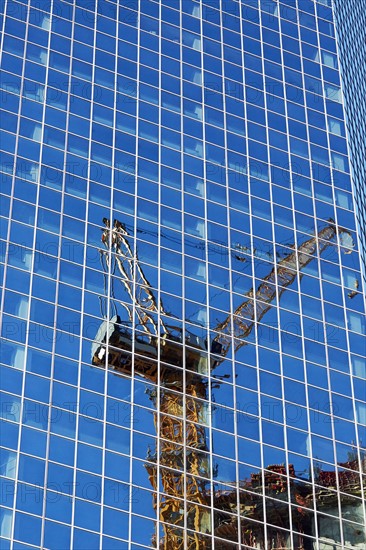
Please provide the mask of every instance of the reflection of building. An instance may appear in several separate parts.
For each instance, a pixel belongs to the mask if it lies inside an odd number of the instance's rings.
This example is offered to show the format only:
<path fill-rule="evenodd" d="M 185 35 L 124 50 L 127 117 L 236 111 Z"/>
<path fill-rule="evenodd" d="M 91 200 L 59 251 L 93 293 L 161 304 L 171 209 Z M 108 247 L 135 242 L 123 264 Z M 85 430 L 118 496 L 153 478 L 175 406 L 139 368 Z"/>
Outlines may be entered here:
<path fill-rule="evenodd" d="M 250 481 L 241 485 L 240 515 L 247 518 L 247 522 L 243 522 L 242 541 L 247 538 L 246 543 L 256 548 L 261 548 L 265 545 L 262 526 L 263 516 L 262 488 L 270 497 L 270 504 L 266 508 L 266 518 L 268 523 L 272 524 L 271 534 L 273 547 L 291 548 L 291 542 L 288 534 L 291 518 L 293 529 L 297 532 L 293 545 L 297 548 L 313 548 L 315 531 L 313 508 L 314 496 L 321 513 L 318 518 L 318 531 L 322 538 L 328 539 L 321 548 L 325 548 L 339 541 L 340 534 L 331 517 L 337 508 L 337 490 L 338 484 L 341 491 L 345 493 L 343 503 L 347 515 L 357 521 L 362 517 L 362 504 L 357 509 L 352 505 L 354 496 L 361 497 L 359 474 L 353 470 L 354 462 L 341 465 L 349 468 L 338 475 L 333 471 L 320 470 L 316 480 L 315 492 L 311 483 L 304 486 L 296 475 L 292 464 L 287 468 L 283 465 L 269 465 L 264 472 L 264 486 L 262 474 L 252 474 Z M 217 507 L 226 510 L 232 514 L 236 507 L 236 492 L 225 491 L 216 493 Z M 364 544 L 363 532 L 355 525 L 347 534 L 345 540 L 355 548 L 361 548 Z M 224 527 L 219 526 L 218 531 L 223 531 L 229 540 L 236 540 L 237 535 L 236 531 L 237 527 L 231 514 L 230 520 L 225 522 Z M 290 520 L 287 502 L 288 494 L 294 506 Z M 347 494 L 351 505 L 347 507 Z M 289 476 L 288 484 L 287 471 Z"/>
<path fill-rule="evenodd" d="M 270 504 L 266 506 L 266 521 L 274 527 L 269 528 L 269 542 L 272 548 L 313 548 L 315 530 L 313 508 L 314 496 L 321 512 L 318 518 L 318 531 L 322 539 L 328 539 L 319 548 L 327 548 L 339 541 L 340 534 L 332 518 L 337 507 L 337 488 L 349 495 L 350 503 L 348 508 L 346 494 L 344 500 L 346 514 L 356 522 L 362 518 L 362 504 L 357 509 L 352 504 L 352 496 L 361 496 L 359 475 L 353 470 L 354 462 L 341 465 L 349 469 L 340 473 L 338 477 L 334 471 L 320 470 L 316 480 L 315 493 L 311 484 L 303 485 L 296 475 L 293 466 L 269 465 L 263 473 L 252 474 L 251 479 L 240 485 L 240 516 L 246 519 L 242 523 L 242 540 L 249 546 L 255 548 L 263 548 L 265 544 L 262 524 L 264 515 L 262 489 L 268 495 Z M 237 541 L 237 524 L 235 520 L 235 513 L 237 509 L 236 491 L 225 490 L 215 492 L 215 507 L 219 509 L 216 534 L 224 539 Z M 363 531 L 354 525 L 345 535 L 346 542 L 354 548 L 362 548 L 364 544 Z M 292 545 L 288 533 L 291 521 L 295 533 Z M 290 519 L 287 503 L 288 496 L 294 505 Z M 226 511 L 226 517 L 221 511 Z"/>
<path fill-rule="evenodd" d="M 353 60 L 351 30 L 362 47 L 363 13 L 356 0 L 63 0 L 9 0 L 1 3 L 2 38 L 1 195 L 1 313 L 3 342 L 1 356 L 2 419 L 0 545 L 3 549 L 202 550 L 282 549 L 349 550 L 365 548 L 365 465 L 366 417 L 365 314 L 348 151 L 353 153 L 357 197 L 362 205 L 362 162 L 357 134 L 362 125 L 362 74 Z M 348 101 L 348 138 L 346 132 L 337 51 L 344 64 L 344 95 Z M 353 6 L 360 33 L 346 13 Z M 340 24 L 335 33 L 332 3 Z"/>

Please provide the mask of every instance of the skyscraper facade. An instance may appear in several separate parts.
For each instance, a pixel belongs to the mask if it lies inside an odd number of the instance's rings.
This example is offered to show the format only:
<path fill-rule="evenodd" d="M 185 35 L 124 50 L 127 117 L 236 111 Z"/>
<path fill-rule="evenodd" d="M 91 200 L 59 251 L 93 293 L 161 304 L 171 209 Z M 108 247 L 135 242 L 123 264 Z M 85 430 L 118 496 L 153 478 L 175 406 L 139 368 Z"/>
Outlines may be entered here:
<path fill-rule="evenodd" d="M 308 549 L 333 550 L 365 548 L 366 390 L 365 316 L 354 198 L 362 195 L 358 130 L 349 77 L 341 82 L 339 60 L 351 71 L 351 44 L 342 31 L 347 23 L 346 1 L 336 15 L 330 0 L 6 0 L 1 3 L 2 42 L 1 191 L 1 325 L 1 547 L 7 550 L 39 549 L 170 550 Z M 348 100 L 348 134 L 343 105 L 343 92 Z"/>
<path fill-rule="evenodd" d="M 365 220 L 366 198 L 365 191 L 366 163 L 366 156 L 364 152 L 364 137 L 366 133 L 366 66 L 365 62 L 366 56 L 366 14 L 361 2 L 350 0 L 346 2 L 335 0 L 334 4 L 335 16 L 343 84 L 347 128 L 348 130 L 351 161 L 355 191 L 356 206 L 358 205 L 356 213 L 359 223 L 359 231 L 362 242 L 361 252 L 363 260 L 364 272 L 366 274 L 366 228 Z"/>

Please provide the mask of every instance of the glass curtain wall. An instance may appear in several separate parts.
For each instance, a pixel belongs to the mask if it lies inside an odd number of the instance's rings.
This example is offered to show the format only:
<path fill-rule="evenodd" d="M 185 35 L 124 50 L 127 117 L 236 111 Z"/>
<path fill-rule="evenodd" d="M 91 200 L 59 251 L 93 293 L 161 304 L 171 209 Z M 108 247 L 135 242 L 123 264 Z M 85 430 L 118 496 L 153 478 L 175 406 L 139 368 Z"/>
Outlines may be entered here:
<path fill-rule="evenodd" d="M 4 0 L 1 4 L 1 241 L 2 321 L 1 376 L 2 415 L 1 448 L 2 501 L 0 531 L 3 550 L 38 549 L 166 550 L 295 549 L 340 550 L 366 547 L 363 474 L 365 470 L 366 406 L 365 323 L 358 246 L 333 11 L 328 0 Z"/>
<path fill-rule="evenodd" d="M 365 212 L 366 204 L 365 187 L 366 163 L 363 151 L 364 138 L 366 134 L 366 102 L 365 98 L 366 76 L 365 64 L 366 50 L 365 27 L 366 23 L 365 10 L 360 2 L 349 0 L 342 2 L 334 0 L 334 5 L 338 46 L 343 83 L 343 90 L 345 101 L 345 108 L 351 158 L 351 163 L 355 188 L 355 196 L 357 208 L 356 212 L 359 223 L 360 238 L 362 239 L 361 256 L 366 267 L 365 249 L 366 245 L 365 224 Z"/>

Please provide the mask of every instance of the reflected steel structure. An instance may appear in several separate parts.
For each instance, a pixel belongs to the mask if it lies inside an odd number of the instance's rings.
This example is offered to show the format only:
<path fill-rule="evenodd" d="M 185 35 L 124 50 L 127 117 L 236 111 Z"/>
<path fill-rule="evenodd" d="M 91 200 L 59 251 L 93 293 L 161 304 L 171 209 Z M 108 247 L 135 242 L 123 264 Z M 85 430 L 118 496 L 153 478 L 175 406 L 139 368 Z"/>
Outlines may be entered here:
<path fill-rule="evenodd" d="M 243 297 L 243 301 L 226 320 L 213 329 L 215 336 L 210 344 L 162 323 L 158 317 L 165 312 L 162 304 L 157 301 L 139 263 L 138 255 L 133 253 L 129 241 L 130 236 L 121 221 L 103 219 L 105 226 L 101 239 L 106 249 L 100 251 L 103 264 L 110 267 L 115 262 L 122 283 L 131 301 L 128 308 L 130 327 L 124 326 L 118 314 L 102 323 L 93 345 L 92 362 L 95 366 L 111 369 L 129 376 L 138 374 L 162 388 L 152 391 L 150 396 L 157 410 L 154 421 L 159 436 L 154 453 L 149 452 L 146 468 L 154 493 L 154 505 L 164 526 L 161 540 L 155 534 L 151 540 L 160 550 L 178 549 L 196 550 L 212 548 L 212 541 L 203 534 L 210 533 L 213 524 L 213 534 L 226 541 L 214 543 L 217 549 L 236 548 L 239 541 L 248 548 L 288 548 L 288 536 L 279 530 L 290 528 L 287 504 L 281 502 L 283 493 L 299 506 L 292 519 L 297 533 L 293 544 L 298 548 L 311 548 L 302 535 L 316 535 L 311 510 L 314 498 L 320 511 L 337 505 L 337 486 L 350 495 L 350 506 L 353 496 L 362 497 L 362 489 L 355 461 L 339 465 L 350 470 L 339 474 L 320 470 L 316 481 L 319 486 L 314 492 L 311 485 L 305 488 L 298 484 L 294 465 L 268 465 L 263 480 L 261 474 L 252 474 L 249 481 L 241 481 L 239 503 L 235 491 L 214 491 L 210 487 L 210 464 L 206 437 L 204 404 L 208 399 L 207 373 L 223 361 L 233 343 L 236 350 L 245 345 L 248 336 L 256 323 L 260 323 L 274 300 L 282 295 L 317 254 L 321 255 L 329 246 L 338 244 L 349 255 L 354 246 L 350 232 L 343 228 L 337 228 L 333 219 L 313 237 L 305 241 L 277 263 L 256 290 L 252 289 Z M 267 508 L 267 521 L 275 527 L 269 530 L 267 542 L 255 522 L 263 522 L 262 486 L 273 498 L 272 505 Z M 134 336 L 131 327 L 135 313 L 141 336 Z M 351 535 L 354 542 L 362 542 L 364 536 Z M 210 507 L 212 497 L 216 509 L 212 518 Z M 133 281 L 137 278 L 138 285 L 134 290 Z M 347 496 L 343 497 L 343 505 L 347 504 Z M 238 525 L 237 513 L 242 517 Z M 208 348 L 211 358 L 208 364 Z"/>

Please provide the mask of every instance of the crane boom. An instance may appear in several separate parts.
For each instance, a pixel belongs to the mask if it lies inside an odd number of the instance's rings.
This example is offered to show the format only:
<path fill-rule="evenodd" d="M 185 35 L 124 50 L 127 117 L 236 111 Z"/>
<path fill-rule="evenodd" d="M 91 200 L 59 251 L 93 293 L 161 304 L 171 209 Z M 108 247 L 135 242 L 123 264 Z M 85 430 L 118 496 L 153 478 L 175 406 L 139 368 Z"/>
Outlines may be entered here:
<path fill-rule="evenodd" d="M 329 219 L 328 224 L 315 235 L 302 243 L 277 263 L 263 280 L 256 290 L 252 288 L 244 295 L 245 300 L 222 322 L 213 329 L 216 334 L 210 345 L 210 350 L 217 357 L 213 362 L 213 366 L 228 354 L 233 338 L 233 345 L 235 352 L 247 343 L 247 338 L 255 326 L 269 310 L 274 300 L 279 298 L 282 294 L 294 281 L 297 275 L 313 260 L 316 253 L 322 254 L 325 249 L 332 244 L 333 239 L 337 236 L 341 237 L 348 236 L 350 242 L 346 247 L 346 252 L 351 252 L 353 245 L 352 238 L 349 231 L 341 227 L 336 226 L 334 220 Z M 104 217 L 105 228 L 102 235 L 102 241 L 108 250 L 103 252 L 108 263 L 110 255 L 108 251 L 112 250 L 114 260 L 122 277 L 122 282 L 135 308 L 136 316 L 145 333 L 151 338 L 151 342 L 156 346 L 158 341 L 155 336 L 169 336 L 171 328 L 164 323 L 160 315 L 167 315 L 161 302 L 156 299 L 149 283 L 139 263 L 138 256 L 134 255 L 128 240 L 129 235 L 123 224 L 116 219 L 112 229 L 108 220 Z M 99 364 L 100 360 L 94 355 L 94 364 Z M 184 342 L 182 333 L 179 341 Z M 166 349 L 167 353 L 171 352 L 172 348 Z M 187 334 L 185 339 L 189 338 Z"/>
<path fill-rule="evenodd" d="M 260 321 L 270 308 L 273 301 L 281 296 L 285 289 L 291 285 L 300 271 L 304 269 L 313 259 L 318 249 L 319 255 L 329 246 L 336 235 L 344 233 L 350 235 L 345 228 L 337 228 L 334 222 L 331 218 L 327 225 L 314 236 L 301 244 L 279 262 L 263 280 L 255 292 L 253 287 L 246 295 L 247 299 L 230 315 L 214 329 L 218 334 L 213 340 L 221 345 L 221 355 L 226 356 L 231 344 L 231 335 L 234 339 L 234 346 L 235 352 L 246 343 L 245 339 L 253 329 L 256 322 Z"/>

